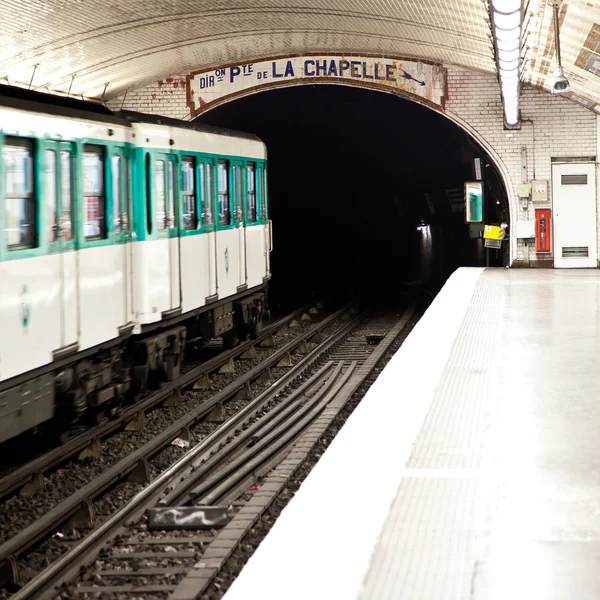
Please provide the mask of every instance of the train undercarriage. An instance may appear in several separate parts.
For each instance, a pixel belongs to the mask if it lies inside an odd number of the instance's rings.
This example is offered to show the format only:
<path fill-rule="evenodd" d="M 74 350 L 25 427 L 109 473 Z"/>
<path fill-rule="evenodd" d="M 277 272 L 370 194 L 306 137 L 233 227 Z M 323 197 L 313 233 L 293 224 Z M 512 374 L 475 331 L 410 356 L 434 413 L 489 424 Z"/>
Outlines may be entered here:
<path fill-rule="evenodd" d="M 0 443 L 28 431 L 36 430 L 40 425 L 60 442 L 65 442 L 73 425 L 81 422 L 98 423 L 108 416 L 116 414 L 123 405 L 138 401 L 141 391 L 158 388 L 163 383 L 178 379 L 184 358 L 186 343 L 191 340 L 199 341 L 221 337 L 225 348 L 235 345 L 237 341 L 256 334 L 261 328 L 266 305 L 266 292 L 261 290 L 247 296 L 224 302 L 190 316 L 179 316 L 176 323 L 168 322 L 140 335 L 125 335 L 110 345 L 88 351 L 82 356 L 76 355 L 49 365 L 45 369 L 23 376 L 13 385 L 0 388 Z"/>

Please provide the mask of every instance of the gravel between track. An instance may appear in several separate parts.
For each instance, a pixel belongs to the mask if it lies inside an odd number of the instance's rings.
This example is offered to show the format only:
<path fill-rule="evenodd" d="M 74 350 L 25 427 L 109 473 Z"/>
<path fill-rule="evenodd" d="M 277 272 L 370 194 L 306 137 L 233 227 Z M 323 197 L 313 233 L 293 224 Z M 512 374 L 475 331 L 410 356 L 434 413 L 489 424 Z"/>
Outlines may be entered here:
<path fill-rule="evenodd" d="M 275 500 L 271 506 L 263 515 L 260 521 L 244 539 L 237 550 L 232 554 L 225 567 L 203 595 L 203 600 L 220 600 L 238 575 L 255 550 L 266 536 L 281 512 L 293 497 L 304 480 L 321 457 L 353 411 L 358 405 L 372 384 L 415 326 L 423 312 L 419 311 L 409 322 L 403 331 L 390 348 L 383 356 L 378 366 L 367 380 L 358 390 L 323 436 L 306 461 L 297 471 L 286 488 Z"/>
<path fill-rule="evenodd" d="M 300 327 L 292 331 L 288 330 L 276 337 L 274 348 L 260 349 L 258 359 L 236 360 L 236 374 L 216 374 L 212 376 L 210 388 L 206 390 L 184 392 L 182 405 L 175 407 L 161 407 L 148 413 L 145 427 L 139 431 L 119 431 L 102 442 L 102 455 L 98 459 L 79 461 L 75 458 L 44 477 L 45 489 L 28 499 L 15 495 L 7 499 L 0 507 L 0 544 L 6 541 L 123 458 L 136 450 L 161 432 L 200 403 L 210 397 L 243 374 L 253 368 L 288 342 L 313 326 L 315 322 L 300 322 Z M 74 541 L 82 537 L 82 532 L 65 530 L 61 531 L 62 537 L 53 537 L 43 542 L 20 560 L 23 580 L 27 581 L 65 552 Z M 94 502 L 96 522 L 100 523 L 144 488 L 144 484 L 123 482 Z M 184 449 L 170 445 L 150 460 L 150 472 L 154 477 L 184 454 Z M 220 425 L 215 423 L 201 422 L 191 430 L 192 445 L 196 444 Z M 231 416 L 249 401 L 233 400 L 224 405 L 226 418 Z M 254 396 L 266 387 L 252 384 Z M 288 369 L 270 369 L 275 376 L 285 373 Z M 5 590 L 0 590 L 0 599 L 9 598 L 10 594 Z M 302 360 L 301 356 L 292 355 L 293 364 Z M 308 344 L 309 350 L 317 344 Z"/>

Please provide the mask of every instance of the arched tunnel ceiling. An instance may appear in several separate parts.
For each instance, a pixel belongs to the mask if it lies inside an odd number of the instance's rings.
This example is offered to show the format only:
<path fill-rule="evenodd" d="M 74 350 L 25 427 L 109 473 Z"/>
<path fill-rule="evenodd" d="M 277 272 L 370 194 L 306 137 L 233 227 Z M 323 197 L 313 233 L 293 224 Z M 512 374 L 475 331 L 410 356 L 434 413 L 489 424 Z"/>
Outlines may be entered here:
<path fill-rule="evenodd" d="M 495 72 L 487 2 L 482 0 L 127 0 L 5 0 L 0 5 L 0 79 L 6 83 L 55 92 L 64 92 L 109 100 L 169 75 L 277 55 L 324 51 L 410 57 Z M 592 108 L 600 99 L 600 0 L 570 0 L 561 4 L 561 42 L 563 63 L 573 91 Z M 553 20 L 550 0 L 530 0 L 526 20 L 526 60 L 524 81 L 547 88 L 554 67 Z"/>

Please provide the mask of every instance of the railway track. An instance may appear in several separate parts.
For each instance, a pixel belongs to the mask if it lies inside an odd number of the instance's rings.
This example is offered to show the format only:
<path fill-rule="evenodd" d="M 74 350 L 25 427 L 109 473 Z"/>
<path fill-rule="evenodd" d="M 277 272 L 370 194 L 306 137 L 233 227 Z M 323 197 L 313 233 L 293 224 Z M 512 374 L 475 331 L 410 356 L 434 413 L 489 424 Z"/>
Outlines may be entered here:
<path fill-rule="evenodd" d="M 95 478 L 49 510 L 42 516 L 24 528 L 0 546 L 0 576 L 3 582 L 14 586 L 23 583 L 20 559 L 29 549 L 50 536 L 60 527 L 81 530 L 93 528 L 95 524 L 95 502 L 119 483 L 128 480 L 144 485 L 150 477 L 149 461 L 172 444 L 173 440 L 191 440 L 190 430 L 198 423 L 215 413 L 222 413 L 225 405 L 234 399 L 248 397 L 252 387 L 265 383 L 271 376 L 271 369 L 285 365 L 291 366 L 293 352 L 307 352 L 307 342 L 349 313 L 350 307 L 345 307 L 296 335 L 283 346 L 273 351 L 273 335 L 282 328 L 297 325 L 302 316 L 308 321 L 309 308 L 305 307 L 265 329 L 257 339 L 243 344 L 185 373 L 179 378 L 151 395 L 120 417 L 118 424 L 110 422 L 98 428 L 103 435 L 109 435 L 118 426 L 122 427 L 127 423 L 140 423 L 142 415 L 162 401 L 180 402 L 183 389 L 205 384 L 210 373 L 219 370 L 231 371 L 234 366 L 233 359 L 257 355 L 256 346 L 265 345 L 270 352 L 266 358 L 178 419 L 158 435 L 108 468 Z M 98 437 L 99 431 L 84 433 L 85 440 L 74 439 L 72 446 L 58 448 L 35 461 L 35 466 L 28 465 L 8 475 L 12 481 L 24 478 L 43 462 L 49 468 L 73 455 L 85 441 L 89 443 L 82 450 L 98 445 L 89 439 L 94 432 Z M 26 494 L 32 493 L 31 486 L 26 486 Z"/>
<path fill-rule="evenodd" d="M 179 599 L 199 597 L 214 580 L 227 559 L 354 393 L 365 381 L 412 316 L 414 308 L 411 304 L 400 318 L 359 316 L 341 326 L 282 376 L 151 482 L 128 503 L 13 595 L 12 599 L 91 597 L 123 598 L 170 597 Z M 341 311 L 312 328 L 297 343 L 296 349 L 308 338 L 320 338 L 322 329 L 341 319 Z M 267 360 L 272 364 L 287 364 L 291 346 Z M 86 569 L 77 583 L 67 583 L 79 574 L 82 566 L 95 559 L 93 566 Z M 164 438 L 172 439 L 184 425 L 177 422 Z M 221 400 L 222 390 L 205 410 L 212 410 Z M 226 392 L 235 394 L 240 388 L 237 384 Z M 253 368 L 248 381 L 260 374 Z M 81 499 L 89 496 L 89 490 L 82 490 Z M 139 465 L 140 456 L 130 462 Z"/>
<path fill-rule="evenodd" d="M 315 311 L 316 304 L 308 304 L 264 328 L 255 340 L 248 340 L 229 350 L 222 352 L 217 356 L 190 369 L 185 369 L 184 373 L 175 381 L 164 385 L 158 390 L 150 393 L 138 402 L 127 407 L 114 418 L 71 438 L 68 442 L 45 453 L 8 473 L 0 479 L 0 499 L 19 490 L 23 495 L 30 496 L 43 488 L 43 475 L 74 456 L 81 455 L 97 456 L 101 449 L 101 442 L 133 421 L 143 413 L 147 413 L 179 393 L 183 389 L 227 365 L 254 347 L 272 339 L 274 334 L 305 315 Z"/>

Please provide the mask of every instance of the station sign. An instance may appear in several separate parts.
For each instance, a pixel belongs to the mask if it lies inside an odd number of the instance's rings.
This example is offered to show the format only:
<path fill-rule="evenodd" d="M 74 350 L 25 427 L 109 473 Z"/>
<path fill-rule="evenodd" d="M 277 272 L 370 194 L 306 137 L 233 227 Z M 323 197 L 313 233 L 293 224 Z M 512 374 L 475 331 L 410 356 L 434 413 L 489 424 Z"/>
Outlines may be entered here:
<path fill-rule="evenodd" d="M 466 182 L 464 187 L 465 203 L 465 219 L 467 223 L 483 223 L 483 188 L 481 180 L 474 182 Z"/>
<path fill-rule="evenodd" d="M 326 54 L 282 57 L 229 65 L 215 69 L 194 72 L 187 76 L 187 102 L 193 117 L 229 100 L 267 89 L 300 84 L 327 83 L 368 87 L 413 96 L 416 100 L 443 110 L 446 85 L 446 71 L 441 65 L 420 61 L 368 56 L 336 55 Z"/>

